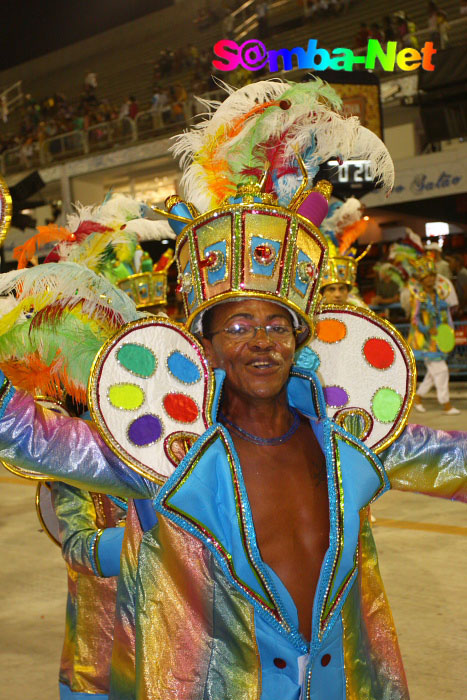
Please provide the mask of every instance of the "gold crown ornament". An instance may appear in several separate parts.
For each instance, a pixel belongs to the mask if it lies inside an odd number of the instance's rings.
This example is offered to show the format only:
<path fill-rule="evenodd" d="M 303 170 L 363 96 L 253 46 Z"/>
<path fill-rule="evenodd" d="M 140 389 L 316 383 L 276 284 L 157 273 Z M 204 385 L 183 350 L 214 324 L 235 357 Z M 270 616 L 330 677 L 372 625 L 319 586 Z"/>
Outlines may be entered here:
<path fill-rule="evenodd" d="M 329 258 L 326 269 L 323 274 L 321 282 L 321 288 L 329 285 L 342 283 L 352 287 L 356 284 L 357 268 L 357 263 L 355 259 L 347 256 L 338 256 Z"/>
<path fill-rule="evenodd" d="M 414 277 L 420 281 L 428 276 L 437 274 L 436 269 L 435 261 L 428 256 L 424 256 L 413 260 L 412 259 L 411 263 L 414 273 Z"/>
<path fill-rule="evenodd" d="M 236 195 L 222 206 L 196 217 L 185 226 L 178 235 L 175 254 L 177 260 L 179 289 L 183 298 L 187 319 L 186 324 L 189 329 L 199 331 L 199 320 L 203 311 L 217 303 L 242 298 L 259 298 L 278 302 L 287 307 L 302 328 L 299 334 L 300 344 L 306 340 L 312 328 L 312 317 L 317 301 L 320 273 L 327 258 L 327 244 L 315 222 L 319 223 L 327 210 L 327 201 L 331 188 L 327 181 L 320 181 L 304 199 L 299 191 L 287 209 L 272 202 L 272 196 L 261 191 L 261 182 L 254 183 L 251 179 L 238 187 Z M 170 214 L 182 215 L 194 209 L 179 199 L 169 201 Z"/>
<path fill-rule="evenodd" d="M 126 278 L 118 281 L 117 286 L 131 298 L 139 310 L 150 306 L 167 305 L 168 279 L 168 275 L 167 271 L 153 272 L 148 271 L 130 275 Z"/>
<path fill-rule="evenodd" d="M 166 210 L 152 208 L 167 217 L 177 236 L 175 254 L 177 262 L 179 290 L 183 297 L 189 330 L 200 333 L 202 313 L 213 305 L 241 298 L 258 298 L 280 303 L 291 312 L 297 331 L 298 346 L 306 342 L 313 328 L 313 316 L 319 296 L 321 271 L 325 268 L 328 255 L 326 239 L 318 228 L 328 212 L 328 202 L 332 189 L 331 183 L 318 178 L 319 165 L 332 156 L 348 157 L 366 154 L 372 161 L 378 178 L 392 182 L 393 166 L 384 144 L 373 134 L 359 125 L 357 118 L 346 119 L 335 111 L 341 108 L 340 97 L 327 85 L 318 79 L 305 84 L 283 83 L 279 81 L 262 81 L 231 92 L 224 102 L 207 105 L 214 110 L 206 121 L 179 136 L 172 150 L 180 158 L 184 173 L 180 183 L 186 194 L 186 201 L 175 195 L 166 200 Z M 308 183 L 314 181 L 316 185 L 308 190 Z"/>

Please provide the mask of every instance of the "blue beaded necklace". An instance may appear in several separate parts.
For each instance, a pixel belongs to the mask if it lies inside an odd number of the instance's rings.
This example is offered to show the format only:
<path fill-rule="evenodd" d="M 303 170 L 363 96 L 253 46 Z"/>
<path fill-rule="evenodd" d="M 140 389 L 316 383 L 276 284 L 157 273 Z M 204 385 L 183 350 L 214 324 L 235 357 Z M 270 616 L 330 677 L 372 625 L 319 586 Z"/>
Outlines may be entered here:
<path fill-rule="evenodd" d="M 255 435 L 245 430 L 231 421 L 221 412 L 219 414 L 219 420 L 235 430 L 238 434 L 246 440 L 255 444 L 263 446 L 273 446 L 281 444 L 290 439 L 300 426 L 300 415 L 294 407 L 289 407 L 289 410 L 293 416 L 293 423 L 286 433 L 280 436 L 272 438 L 263 438 Z"/>

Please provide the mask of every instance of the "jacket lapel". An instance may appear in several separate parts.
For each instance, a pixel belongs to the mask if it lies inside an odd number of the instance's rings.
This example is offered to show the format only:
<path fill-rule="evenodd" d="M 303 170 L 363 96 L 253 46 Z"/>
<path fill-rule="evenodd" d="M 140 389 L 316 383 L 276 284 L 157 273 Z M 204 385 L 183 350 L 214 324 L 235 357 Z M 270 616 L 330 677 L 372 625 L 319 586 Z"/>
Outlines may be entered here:
<path fill-rule="evenodd" d="M 319 421 L 315 428 L 315 432 L 326 457 L 330 511 L 330 546 L 325 556 L 315 597 L 313 619 L 313 636 L 317 642 L 321 642 L 341 608 L 356 576 L 358 564 L 358 545 L 360 525 L 360 511 L 391 487 L 382 465 L 374 453 L 330 420 L 326 418 Z"/>
<path fill-rule="evenodd" d="M 216 423 L 195 444 L 171 478 L 162 489 L 156 501 L 156 510 L 204 542 L 218 560 L 225 574 L 234 586 L 278 629 L 287 635 L 294 634 L 281 606 L 273 584 L 262 563 L 255 536 L 253 523 L 238 460 L 231 438 L 223 426 Z M 298 646 L 303 647 L 303 640 L 297 635 Z"/>

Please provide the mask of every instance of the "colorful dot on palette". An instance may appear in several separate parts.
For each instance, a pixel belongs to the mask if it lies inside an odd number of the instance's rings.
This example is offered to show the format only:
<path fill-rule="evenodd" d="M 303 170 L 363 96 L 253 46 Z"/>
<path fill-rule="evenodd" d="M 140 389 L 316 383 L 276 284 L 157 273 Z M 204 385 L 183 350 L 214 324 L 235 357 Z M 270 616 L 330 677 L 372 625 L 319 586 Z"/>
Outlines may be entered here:
<path fill-rule="evenodd" d="M 199 369 L 195 363 L 179 351 L 175 351 L 167 358 L 167 363 L 169 370 L 174 377 L 180 381 L 187 384 L 193 384 L 199 381 L 201 377 L 201 374 Z"/>
<path fill-rule="evenodd" d="M 132 422 L 128 429 L 128 438 L 133 444 L 139 447 L 143 447 L 151 444 L 159 440 L 163 432 L 163 427 L 159 418 L 151 414 L 145 414 Z"/>
<path fill-rule="evenodd" d="M 342 321 L 335 319 L 325 319 L 318 322 L 316 330 L 317 338 L 323 342 L 330 343 L 335 343 L 341 341 L 346 335 L 347 331 L 347 327 Z"/>
<path fill-rule="evenodd" d="M 403 400 L 401 395 L 394 390 L 386 387 L 381 387 L 374 395 L 372 401 L 372 410 L 374 415 L 377 420 L 383 423 L 389 423 L 395 420 L 400 410 Z"/>
<path fill-rule="evenodd" d="M 143 390 L 138 385 L 127 383 L 121 383 L 110 386 L 108 394 L 110 403 L 116 408 L 127 410 L 136 410 L 143 404 L 145 397 Z"/>
<path fill-rule="evenodd" d="M 381 338 L 370 338 L 364 343 L 363 351 L 366 359 L 370 365 L 378 369 L 388 369 L 394 363 L 395 357 L 395 353 L 393 348 L 389 342 Z"/>
<path fill-rule="evenodd" d="M 155 357 L 151 350 L 141 345 L 134 343 L 127 343 L 120 348 L 117 353 L 117 358 L 120 364 L 126 369 L 136 375 L 145 378 L 151 377 L 156 368 L 157 362 Z"/>
<path fill-rule="evenodd" d="M 165 396 L 163 400 L 163 405 L 168 415 L 175 420 L 184 423 L 192 423 L 197 419 L 199 411 L 197 406 L 194 400 L 182 393 L 170 393 Z"/>
<path fill-rule="evenodd" d="M 331 407 L 341 407 L 346 405 L 349 401 L 349 397 L 346 391 L 342 388 L 338 386 L 328 386 L 323 389 L 324 394 L 327 405 Z"/>
<path fill-rule="evenodd" d="M 443 323 L 438 326 L 436 337 L 435 335 L 436 342 L 440 351 L 446 353 L 450 352 L 454 349 L 455 345 L 455 335 L 454 331 L 451 326 L 445 323 Z"/>

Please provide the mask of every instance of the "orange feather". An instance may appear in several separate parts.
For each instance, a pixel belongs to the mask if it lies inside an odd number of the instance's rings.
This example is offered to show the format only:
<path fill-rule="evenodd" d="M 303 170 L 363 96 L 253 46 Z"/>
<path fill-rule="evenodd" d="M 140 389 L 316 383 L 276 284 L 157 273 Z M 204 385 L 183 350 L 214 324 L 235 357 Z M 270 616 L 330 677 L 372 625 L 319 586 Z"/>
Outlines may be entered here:
<path fill-rule="evenodd" d="M 13 257 L 18 260 L 18 269 L 22 269 L 26 267 L 28 263 L 36 253 L 39 248 L 49 243 L 66 240 L 71 241 L 75 240 L 75 235 L 66 228 L 57 226 L 53 223 L 46 226 L 41 226 L 37 227 L 38 233 L 30 238 L 22 245 L 15 248 L 13 252 Z"/>
<path fill-rule="evenodd" d="M 358 238 L 367 230 L 368 222 L 363 219 L 361 219 L 354 223 L 349 225 L 344 228 L 342 234 L 338 237 L 340 238 L 339 247 L 339 253 L 342 254 L 349 250 L 349 249 Z"/>

